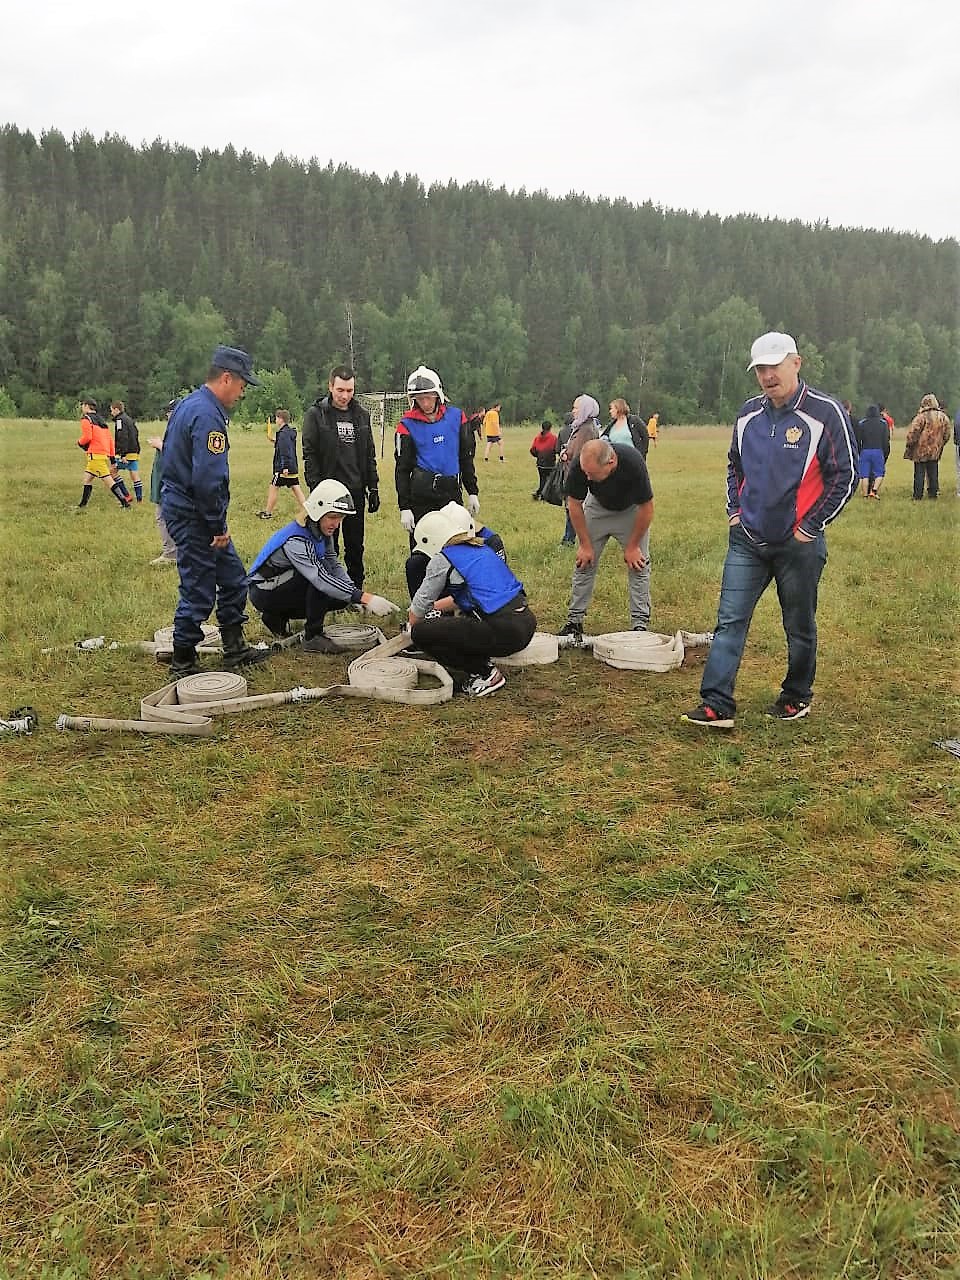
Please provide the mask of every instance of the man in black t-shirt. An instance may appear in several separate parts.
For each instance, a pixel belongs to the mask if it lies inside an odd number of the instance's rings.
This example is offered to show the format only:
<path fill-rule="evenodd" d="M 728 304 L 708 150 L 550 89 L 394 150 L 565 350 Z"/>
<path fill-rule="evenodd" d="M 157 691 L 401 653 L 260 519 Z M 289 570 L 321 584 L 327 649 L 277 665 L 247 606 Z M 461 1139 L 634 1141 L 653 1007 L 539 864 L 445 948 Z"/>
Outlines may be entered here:
<path fill-rule="evenodd" d="M 336 366 L 330 376 L 327 395 L 317 399 L 305 412 L 302 433 L 304 476 L 309 493 L 324 479 L 336 479 L 349 490 L 357 513 L 343 524 L 344 557 L 347 573 L 357 588 L 362 588 L 364 580 L 364 511 L 374 514 L 380 507 L 375 450 L 369 415 L 355 398 L 355 374 L 347 366 Z M 339 532 L 334 535 L 335 549 L 339 552 Z"/>
<path fill-rule="evenodd" d="M 567 623 L 558 634 L 572 636 L 576 644 L 582 641 L 584 619 L 593 594 L 598 563 L 608 539 L 613 536 L 621 546 L 627 569 L 631 629 L 643 632 L 649 626 L 650 605 L 649 531 L 654 511 L 653 494 L 644 458 L 635 448 L 593 439 L 584 444 L 577 459 L 570 467 L 565 484 L 569 515 L 578 539 L 578 544 Z"/>

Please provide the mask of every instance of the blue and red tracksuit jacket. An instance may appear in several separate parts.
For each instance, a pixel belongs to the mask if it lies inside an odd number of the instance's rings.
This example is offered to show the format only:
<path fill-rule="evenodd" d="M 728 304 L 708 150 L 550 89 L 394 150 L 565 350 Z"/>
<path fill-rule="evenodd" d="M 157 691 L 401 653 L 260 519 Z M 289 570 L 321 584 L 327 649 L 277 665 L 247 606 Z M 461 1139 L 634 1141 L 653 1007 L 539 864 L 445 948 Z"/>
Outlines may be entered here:
<path fill-rule="evenodd" d="M 739 514 L 744 531 L 760 543 L 786 542 L 798 529 L 814 538 L 837 516 L 856 490 L 858 451 L 852 429 L 839 401 L 801 382 L 797 392 L 789 403 L 778 410 L 762 395 L 746 401 L 737 417 L 728 458 L 727 489 L 727 516 Z"/>

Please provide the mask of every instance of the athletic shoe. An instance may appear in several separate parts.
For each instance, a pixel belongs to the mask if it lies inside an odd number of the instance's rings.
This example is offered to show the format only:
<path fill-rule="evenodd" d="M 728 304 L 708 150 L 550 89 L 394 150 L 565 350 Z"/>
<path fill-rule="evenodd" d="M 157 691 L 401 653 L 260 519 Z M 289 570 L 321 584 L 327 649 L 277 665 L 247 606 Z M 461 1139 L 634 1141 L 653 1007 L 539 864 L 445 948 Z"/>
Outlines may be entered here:
<path fill-rule="evenodd" d="M 474 676 L 464 683 L 463 690 L 469 696 L 478 698 L 488 696 L 504 686 L 506 682 L 501 672 L 495 667 L 491 667 L 489 674 L 485 676 Z"/>
<path fill-rule="evenodd" d="M 341 654 L 345 651 L 327 636 L 322 633 L 304 640 L 302 647 L 303 651 L 309 653 L 334 654 Z"/>
<path fill-rule="evenodd" d="M 561 637 L 567 636 L 571 637 L 575 646 L 583 645 L 583 624 L 580 622 L 568 621 L 560 630 L 557 634 Z"/>
<path fill-rule="evenodd" d="M 734 718 L 723 716 L 707 704 L 700 704 L 695 710 L 682 714 L 680 721 L 698 726 L 725 730 L 734 728 Z"/>
<path fill-rule="evenodd" d="M 646 624 L 639 624 L 632 627 L 632 632 L 647 632 L 648 628 Z"/>
<path fill-rule="evenodd" d="M 809 702 L 798 700 L 790 700 L 781 695 L 773 705 L 767 709 L 765 716 L 783 721 L 791 721 L 806 717 L 810 712 L 811 706 Z"/>
<path fill-rule="evenodd" d="M 176 566 L 177 562 L 175 558 L 170 558 L 164 555 L 161 555 L 148 562 L 152 565 L 171 565 Z"/>
<path fill-rule="evenodd" d="M 270 520 L 274 518 L 273 513 L 269 513 L 265 511 L 260 511 L 256 513 L 258 518 L 262 520 Z"/>

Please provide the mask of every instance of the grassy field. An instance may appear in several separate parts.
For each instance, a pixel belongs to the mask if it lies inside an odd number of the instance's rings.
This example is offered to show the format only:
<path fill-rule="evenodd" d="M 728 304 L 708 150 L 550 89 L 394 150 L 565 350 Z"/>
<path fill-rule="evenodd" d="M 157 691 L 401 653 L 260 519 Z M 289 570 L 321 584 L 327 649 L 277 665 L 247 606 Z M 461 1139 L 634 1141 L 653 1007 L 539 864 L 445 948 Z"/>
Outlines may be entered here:
<path fill-rule="evenodd" d="M 497 697 L 424 709 L 346 700 L 221 720 L 211 740 L 55 733 L 57 712 L 136 716 L 140 696 L 164 683 L 165 670 L 135 651 L 40 653 L 87 636 L 140 640 L 172 619 L 177 574 L 146 563 L 160 549 L 149 503 L 124 517 L 101 489 L 78 517 L 81 465 L 73 424 L 1 424 L 3 584 L 0 713 L 33 702 L 42 721 L 32 738 L 0 737 L 4 855 L 0 868 L 0 1270 L 2 1278 L 401 1277 L 765 1277 L 928 1278 L 960 1275 L 959 762 L 931 744 L 960 734 L 958 515 L 948 464 L 941 502 L 913 505 L 899 439 L 882 503 L 855 501 L 831 530 L 820 608 L 820 668 L 813 716 L 790 726 L 764 720 L 786 660 L 775 596 L 760 603 L 740 675 L 738 731 L 708 738 L 678 721 L 697 702 L 698 670 L 651 676 L 613 671 L 583 652 L 513 674 Z M 712 627 L 724 547 L 723 477 L 727 430 L 668 430 L 652 457 L 654 629 Z M 507 464 L 479 463 L 483 516 L 501 532 L 545 631 L 563 624 L 571 566 L 559 510 L 532 503 L 531 431 L 507 431 Z M 248 562 L 269 527 L 258 521 L 272 455 L 263 433 L 234 433 L 231 533 Z M 368 522 L 368 587 L 402 601 L 404 552 L 387 457 L 381 514 Z M 345 662 L 289 652 L 249 678 L 255 691 L 334 682 Z M 609 547 L 587 629 L 612 631 L 628 624 L 623 564 Z"/>

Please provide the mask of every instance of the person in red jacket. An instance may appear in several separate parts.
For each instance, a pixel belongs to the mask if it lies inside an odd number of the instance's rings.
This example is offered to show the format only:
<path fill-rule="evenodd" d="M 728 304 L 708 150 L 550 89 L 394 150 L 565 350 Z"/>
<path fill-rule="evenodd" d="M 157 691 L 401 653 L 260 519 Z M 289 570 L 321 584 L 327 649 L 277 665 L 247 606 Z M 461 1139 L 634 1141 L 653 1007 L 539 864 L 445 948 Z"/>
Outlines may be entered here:
<path fill-rule="evenodd" d="M 78 510 L 85 509 L 91 496 L 94 480 L 100 478 L 117 499 L 124 511 L 130 508 L 132 500 L 122 480 L 117 478 L 114 467 L 115 451 L 113 437 L 109 428 L 99 414 L 97 401 L 86 398 L 81 405 L 82 413 L 79 438 L 76 444 L 87 454 L 83 482 L 83 491 Z"/>
<path fill-rule="evenodd" d="M 529 451 L 531 456 L 535 458 L 538 474 L 538 487 L 531 495 L 533 500 L 541 500 L 544 486 L 556 463 L 557 437 L 549 421 L 543 421 L 539 433 L 534 437 Z"/>

